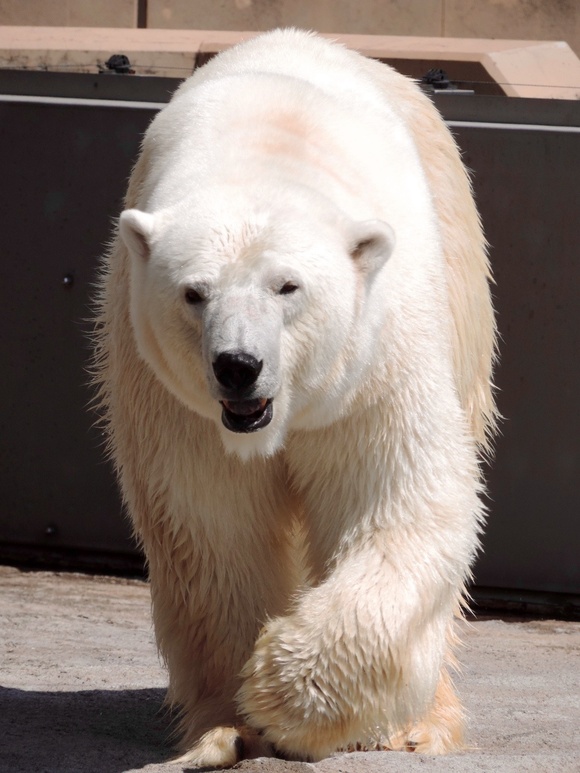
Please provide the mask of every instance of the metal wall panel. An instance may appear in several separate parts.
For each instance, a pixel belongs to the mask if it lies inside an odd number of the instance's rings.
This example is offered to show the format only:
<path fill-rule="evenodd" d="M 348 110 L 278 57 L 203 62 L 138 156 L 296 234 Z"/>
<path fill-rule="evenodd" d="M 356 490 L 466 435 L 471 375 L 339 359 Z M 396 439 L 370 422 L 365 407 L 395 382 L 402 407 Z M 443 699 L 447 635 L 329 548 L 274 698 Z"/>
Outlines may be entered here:
<path fill-rule="evenodd" d="M 126 556 L 133 548 L 109 466 L 102 460 L 100 433 L 91 426 L 87 380 L 89 294 L 99 258 L 119 207 L 141 135 L 156 110 L 113 100 L 132 99 L 131 79 L 115 79 L 106 83 L 108 102 L 0 102 L 1 233 L 0 336 L 0 556 L 6 548 L 72 549 L 80 555 L 93 551 Z M 475 171 L 475 190 L 491 248 L 502 357 L 497 375 L 499 407 L 505 417 L 494 463 L 489 473 L 490 516 L 475 580 L 485 586 L 579 593 L 580 438 L 578 329 L 580 163 L 580 105 L 478 97 L 437 97 L 437 102 L 454 128 L 469 167 Z M 151 84 L 151 99 L 163 101 L 170 88 L 161 78 Z M 87 93 L 95 97 L 95 77 L 86 75 Z M 74 79 L 74 97 L 83 92 L 79 75 Z M 143 99 L 143 81 L 132 93 Z M 39 94 L 51 88 L 44 77 Z"/>
<path fill-rule="evenodd" d="M 580 593 L 580 130 L 486 127 L 457 129 L 466 164 L 474 170 L 474 185 L 490 246 L 496 284 L 493 290 L 498 317 L 501 359 L 497 373 L 498 403 L 504 419 L 496 446 L 496 456 L 488 474 L 490 497 L 490 515 L 484 541 L 485 551 L 476 568 L 476 579 L 482 585 Z"/>
<path fill-rule="evenodd" d="M 127 179 L 142 134 L 153 113 L 149 110 L 29 103 L 0 102 L 0 210 L 3 219 L 0 234 L 0 359 L 2 376 L 0 380 L 0 539 L 2 543 L 83 550 L 133 551 L 127 524 L 122 520 L 116 486 L 108 464 L 103 461 L 101 434 L 92 426 L 95 418 L 87 409 L 91 394 L 87 386 L 89 294 L 99 256 L 110 233 L 112 217 L 119 213 Z"/>

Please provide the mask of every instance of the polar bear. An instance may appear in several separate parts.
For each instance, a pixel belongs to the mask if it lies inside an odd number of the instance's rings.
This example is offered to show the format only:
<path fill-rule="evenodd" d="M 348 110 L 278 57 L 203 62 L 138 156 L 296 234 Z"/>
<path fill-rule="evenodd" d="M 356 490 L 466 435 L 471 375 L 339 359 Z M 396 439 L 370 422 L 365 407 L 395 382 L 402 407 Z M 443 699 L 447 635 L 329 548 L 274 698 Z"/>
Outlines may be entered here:
<path fill-rule="evenodd" d="M 441 753 L 461 746 L 464 713 L 450 681 L 454 615 L 460 610 L 483 519 L 479 455 L 488 448 L 495 415 L 491 384 L 495 335 L 485 243 L 468 178 L 451 135 L 432 104 L 411 81 L 385 66 L 307 32 L 281 30 L 258 36 L 219 55 L 187 80 L 148 128 L 100 281 L 95 356 L 101 403 L 126 504 L 147 556 L 157 643 L 169 670 L 169 702 L 179 709 L 185 761 L 198 766 L 230 766 L 241 758 L 270 753 L 314 761 L 341 748 L 386 748 Z"/>

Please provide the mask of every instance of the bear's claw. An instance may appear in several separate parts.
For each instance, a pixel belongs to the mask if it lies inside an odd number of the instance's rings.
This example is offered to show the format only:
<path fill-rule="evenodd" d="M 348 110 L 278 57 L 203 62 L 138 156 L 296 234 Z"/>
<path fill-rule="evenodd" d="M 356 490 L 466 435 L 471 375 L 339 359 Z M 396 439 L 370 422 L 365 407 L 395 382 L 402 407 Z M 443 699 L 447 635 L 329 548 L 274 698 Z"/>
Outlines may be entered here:
<path fill-rule="evenodd" d="M 207 732 L 198 740 L 194 747 L 178 758 L 174 762 L 200 768 L 229 768 L 244 759 L 254 759 L 258 757 L 270 757 L 274 755 L 271 745 L 262 738 L 258 732 L 245 726 L 236 727 L 230 726 L 218 726 Z"/>

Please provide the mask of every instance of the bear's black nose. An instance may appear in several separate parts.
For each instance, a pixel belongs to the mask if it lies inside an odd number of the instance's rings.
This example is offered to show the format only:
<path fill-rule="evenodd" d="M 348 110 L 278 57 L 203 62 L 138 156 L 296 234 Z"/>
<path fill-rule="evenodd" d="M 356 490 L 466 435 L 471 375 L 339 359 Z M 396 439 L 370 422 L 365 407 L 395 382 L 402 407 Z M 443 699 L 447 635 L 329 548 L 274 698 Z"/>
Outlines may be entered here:
<path fill-rule="evenodd" d="M 252 386 L 256 381 L 262 369 L 263 362 L 257 360 L 254 356 L 244 352 L 224 352 L 219 355 L 213 363 L 212 367 L 216 378 L 221 385 L 227 389 L 242 392 Z"/>

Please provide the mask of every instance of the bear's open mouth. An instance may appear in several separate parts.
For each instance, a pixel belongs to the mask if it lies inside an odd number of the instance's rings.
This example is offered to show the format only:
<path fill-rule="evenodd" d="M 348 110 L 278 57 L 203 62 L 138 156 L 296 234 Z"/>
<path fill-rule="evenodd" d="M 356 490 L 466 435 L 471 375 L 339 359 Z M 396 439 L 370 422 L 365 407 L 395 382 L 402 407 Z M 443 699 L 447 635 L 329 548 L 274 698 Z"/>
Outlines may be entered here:
<path fill-rule="evenodd" d="M 265 399 L 265 398 L 236 401 L 222 400 L 222 422 L 227 429 L 234 432 L 243 433 L 247 433 L 256 431 L 268 425 L 272 419 L 273 415 L 273 406 L 272 399 Z"/>

